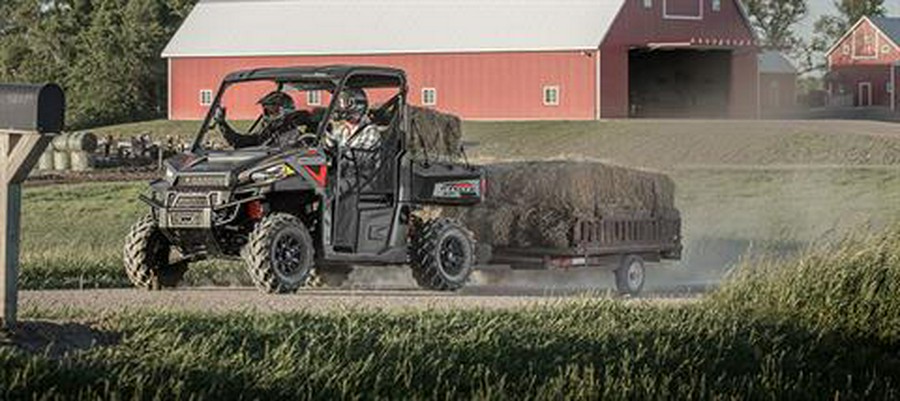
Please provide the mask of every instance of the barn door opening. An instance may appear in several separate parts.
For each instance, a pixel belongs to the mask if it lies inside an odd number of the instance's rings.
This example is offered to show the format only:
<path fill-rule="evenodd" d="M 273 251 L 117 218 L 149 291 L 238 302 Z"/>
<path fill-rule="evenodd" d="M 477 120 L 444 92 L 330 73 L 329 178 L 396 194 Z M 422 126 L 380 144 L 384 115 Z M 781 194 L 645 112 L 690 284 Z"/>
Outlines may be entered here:
<path fill-rule="evenodd" d="M 858 98 L 857 105 L 860 107 L 868 107 L 872 106 L 872 86 L 871 82 L 860 82 L 858 88 Z"/>
<path fill-rule="evenodd" d="M 730 50 L 657 49 L 634 49 L 629 52 L 629 113 L 631 117 L 644 118 L 719 118 L 728 116 L 731 85 L 731 65 L 732 55 Z"/>

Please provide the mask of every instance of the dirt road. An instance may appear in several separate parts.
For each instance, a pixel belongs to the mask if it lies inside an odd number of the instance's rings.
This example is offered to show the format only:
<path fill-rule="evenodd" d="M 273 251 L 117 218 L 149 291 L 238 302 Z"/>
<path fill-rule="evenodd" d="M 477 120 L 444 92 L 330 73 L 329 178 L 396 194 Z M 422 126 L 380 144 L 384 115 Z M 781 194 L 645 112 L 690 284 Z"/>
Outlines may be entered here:
<path fill-rule="evenodd" d="M 262 294 L 250 288 L 219 289 L 207 288 L 154 292 L 133 290 L 39 291 L 23 291 L 20 295 L 20 307 L 24 310 L 62 310 L 67 309 L 101 313 L 144 310 L 161 311 L 214 312 L 252 311 L 271 313 L 298 311 L 311 311 L 318 312 L 348 310 L 411 310 L 510 309 L 527 307 L 561 305 L 578 302 L 588 299 L 603 299 L 612 297 L 607 293 L 591 293 L 582 291 L 544 292 L 533 290 L 513 290 L 483 287 L 470 289 L 458 294 L 445 294 L 413 290 L 303 290 L 296 294 L 279 296 Z M 698 300 L 698 295 L 674 294 L 661 294 L 628 301 L 674 304 Z"/>

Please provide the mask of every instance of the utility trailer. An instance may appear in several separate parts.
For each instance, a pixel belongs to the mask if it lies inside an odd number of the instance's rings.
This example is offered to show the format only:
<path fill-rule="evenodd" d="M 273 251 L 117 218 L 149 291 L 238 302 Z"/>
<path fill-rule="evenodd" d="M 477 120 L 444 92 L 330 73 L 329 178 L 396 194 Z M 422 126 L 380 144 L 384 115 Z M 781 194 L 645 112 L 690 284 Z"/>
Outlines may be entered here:
<path fill-rule="evenodd" d="M 571 240 L 569 248 L 526 248 L 481 246 L 479 250 L 480 262 L 485 262 L 481 268 L 485 270 L 501 266 L 508 267 L 514 270 L 567 270 L 579 268 L 598 268 L 607 269 L 615 273 L 617 291 L 624 295 L 638 295 L 643 290 L 646 274 L 646 262 L 655 263 L 667 260 L 680 260 L 683 248 L 681 242 L 681 217 L 676 211 L 666 216 L 653 216 L 647 213 L 634 213 L 590 221 L 578 221 L 571 229 L 570 236 Z"/>

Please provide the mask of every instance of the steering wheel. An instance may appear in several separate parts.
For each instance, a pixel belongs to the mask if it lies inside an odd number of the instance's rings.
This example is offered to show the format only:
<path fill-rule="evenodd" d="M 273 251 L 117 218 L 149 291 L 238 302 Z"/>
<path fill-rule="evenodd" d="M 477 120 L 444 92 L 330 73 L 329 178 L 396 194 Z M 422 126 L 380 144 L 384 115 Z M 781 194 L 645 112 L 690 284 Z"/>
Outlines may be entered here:
<path fill-rule="evenodd" d="M 307 147 L 314 147 L 318 145 L 319 139 L 317 135 L 313 133 L 303 133 L 295 142 Z"/>

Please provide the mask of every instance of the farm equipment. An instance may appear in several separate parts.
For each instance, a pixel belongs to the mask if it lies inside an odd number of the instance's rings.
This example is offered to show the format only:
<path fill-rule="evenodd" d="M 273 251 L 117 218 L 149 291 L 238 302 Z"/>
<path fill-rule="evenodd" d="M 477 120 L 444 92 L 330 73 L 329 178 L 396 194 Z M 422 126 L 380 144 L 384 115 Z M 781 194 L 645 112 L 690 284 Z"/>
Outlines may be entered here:
<path fill-rule="evenodd" d="M 288 293 L 314 282 L 340 283 L 349 274 L 350 266 L 410 264 L 418 285 L 431 290 L 450 291 L 462 288 L 471 274 L 475 258 L 475 242 L 468 228 L 450 218 L 420 219 L 415 212 L 428 205 L 473 206 L 482 200 L 483 170 L 464 163 L 436 161 L 414 147 L 427 141 L 411 128 L 407 103 L 407 83 L 404 71 L 388 68 L 351 66 L 262 69 L 232 73 L 224 79 L 190 151 L 165 160 L 166 176 L 151 183 L 151 191 L 140 198 L 150 206 L 150 213 L 135 224 L 126 239 L 124 261 L 128 276 L 137 287 L 156 289 L 177 285 L 190 263 L 213 258 L 243 260 L 255 285 L 266 293 Z M 247 115 L 246 100 L 268 93 L 257 106 L 264 110 L 248 130 L 240 132 L 241 121 L 228 121 L 227 106 Z M 229 145 L 211 147 L 209 136 L 217 131 Z M 326 108 L 316 106 L 325 99 L 330 99 Z M 270 99 L 276 99 L 281 107 L 271 107 Z M 369 100 L 380 106 L 368 108 Z"/>

